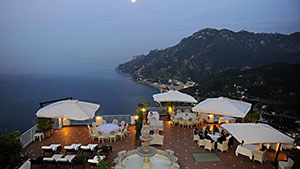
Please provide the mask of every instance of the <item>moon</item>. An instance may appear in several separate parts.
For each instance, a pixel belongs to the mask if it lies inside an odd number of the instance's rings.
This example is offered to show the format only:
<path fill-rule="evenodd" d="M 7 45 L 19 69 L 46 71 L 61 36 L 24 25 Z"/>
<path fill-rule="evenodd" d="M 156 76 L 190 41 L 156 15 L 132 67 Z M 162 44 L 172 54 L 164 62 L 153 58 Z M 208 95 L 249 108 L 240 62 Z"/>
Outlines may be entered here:
<path fill-rule="evenodd" d="M 131 3 L 135 3 L 137 1 L 135 0 L 131 0 Z"/>

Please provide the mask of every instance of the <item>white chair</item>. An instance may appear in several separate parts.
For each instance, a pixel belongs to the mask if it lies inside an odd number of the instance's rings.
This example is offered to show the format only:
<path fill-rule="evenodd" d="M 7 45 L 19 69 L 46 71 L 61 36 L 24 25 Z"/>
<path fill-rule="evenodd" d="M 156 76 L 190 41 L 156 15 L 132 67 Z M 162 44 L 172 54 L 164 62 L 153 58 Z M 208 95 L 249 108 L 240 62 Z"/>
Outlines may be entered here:
<path fill-rule="evenodd" d="M 126 123 L 123 119 L 120 123 L 121 126 L 125 126 Z"/>
<path fill-rule="evenodd" d="M 150 120 L 150 125 L 149 126 L 152 130 L 155 126 L 156 127 L 160 130 L 158 131 L 163 131 L 164 126 L 163 121 L 159 120 Z"/>
<path fill-rule="evenodd" d="M 181 109 L 177 109 L 176 112 L 178 114 L 182 113 Z"/>
<path fill-rule="evenodd" d="M 102 120 L 102 125 L 105 125 L 107 123 L 106 120 Z"/>
<path fill-rule="evenodd" d="M 202 124 L 201 118 L 199 116 L 195 122 L 196 127 L 200 127 Z"/>
<path fill-rule="evenodd" d="M 292 169 L 293 165 L 294 165 L 294 161 L 290 158 L 288 158 L 288 161 L 279 161 L 278 164 L 278 168 L 281 169 Z"/>
<path fill-rule="evenodd" d="M 103 144 L 104 142 L 105 136 L 103 132 L 104 131 L 98 131 L 97 138 L 98 138 L 98 142 L 102 141 Z"/>
<path fill-rule="evenodd" d="M 199 147 L 204 146 L 205 146 L 205 142 L 204 139 L 199 139 L 198 141 L 198 145 Z"/>
<path fill-rule="evenodd" d="M 194 135 L 193 140 L 194 143 L 196 141 L 197 143 L 200 139 L 199 135 Z"/>
<path fill-rule="evenodd" d="M 116 131 L 111 131 L 109 132 L 109 136 L 110 144 L 113 139 L 115 143 L 116 141 Z"/>
<path fill-rule="evenodd" d="M 193 118 L 189 118 L 187 122 L 186 120 L 186 125 L 189 129 L 190 128 L 194 125 L 194 119 Z"/>
<path fill-rule="evenodd" d="M 218 142 L 217 145 L 217 149 L 221 151 L 223 153 L 225 151 L 229 152 L 228 151 L 228 144 L 229 140 L 225 140 L 227 141 L 223 141 L 222 144 Z"/>
<path fill-rule="evenodd" d="M 117 119 L 113 119 L 112 124 L 118 125 L 118 120 Z"/>
<path fill-rule="evenodd" d="M 172 126 L 176 126 L 174 125 L 179 124 L 179 120 L 175 118 L 176 117 L 172 115 L 171 117 L 172 125 Z"/>
<path fill-rule="evenodd" d="M 191 112 L 190 109 L 185 109 L 184 113 L 185 112 L 186 113 L 190 113 Z"/>
<path fill-rule="evenodd" d="M 92 122 L 92 127 L 96 127 L 96 122 Z"/>
<path fill-rule="evenodd" d="M 150 141 L 150 145 L 159 145 L 163 146 L 163 144 L 164 136 L 162 135 L 152 135 L 153 139 Z"/>
<path fill-rule="evenodd" d="M 266 152 L 267 150 L 262 151 L 258 150 L 255 150 L 254 153 L 254 157 L 253 161 L 257 161 L 261 162 L 261 165 L 265 160 Z"/>
<path fill-rule="evenodd" d="M 95 130 L 89 130 L 91 140 L 94 141 L 94 139 L 98 137 L 98 135 Z"/>
<path fill-rule="evenodd" d="M 203 149 L 206 149 L 210 151 L 211 153 L 211 150 L 215 149 L 214 148 L 214 144 L 215 146 L 214 141 L 212 144 L 211 141 L 212 140 L 204 139 L 205 148 Z"/>
<path fill-rule="evenodd" d="M 122 141 L 123 137 L 124 139 L 125 137 L 126 128 L 123 128 L 119 130 L 117 134 L 117 136 L 119 136 Z"/>

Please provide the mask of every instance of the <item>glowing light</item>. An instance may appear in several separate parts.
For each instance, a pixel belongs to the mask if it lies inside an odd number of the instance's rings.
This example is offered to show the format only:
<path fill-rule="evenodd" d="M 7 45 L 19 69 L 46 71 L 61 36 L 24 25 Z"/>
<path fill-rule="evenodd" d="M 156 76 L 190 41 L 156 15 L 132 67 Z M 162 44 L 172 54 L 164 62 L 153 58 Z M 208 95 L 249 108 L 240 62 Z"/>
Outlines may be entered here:
<path fill-rule="evenodd" d="M 140 109 L 143 111 L 141 112 L 146 112 L 146 109 L 144 108 Z"/>
<path fill-rule="evenodd" d="M 67 120 L 67 118 L 63 118 L 63 120 Z"/>
<path fill-rule="evenodd" d="M 101 116 L 96 116 L 96 119 L 99 120 L 101 119 Z"/>
<path fill-rule="evenodd" d="M 137 1 L 135 0 L 131 0 L 131 3 L 135 3 Z"/>
<path fill-rule="evenodd" d="M 172 107 L 168 107 L 168 112 L 171 113 L 172 111 Z"/>
<path fill-rule="evenodd" d="M 296 146 L 296 148 L 300 150 L 300 146 Z"/>
<path fill-rule="evenodd" d="M 135 116 L 136 121 L 139 117 L 137 116 Z"/>

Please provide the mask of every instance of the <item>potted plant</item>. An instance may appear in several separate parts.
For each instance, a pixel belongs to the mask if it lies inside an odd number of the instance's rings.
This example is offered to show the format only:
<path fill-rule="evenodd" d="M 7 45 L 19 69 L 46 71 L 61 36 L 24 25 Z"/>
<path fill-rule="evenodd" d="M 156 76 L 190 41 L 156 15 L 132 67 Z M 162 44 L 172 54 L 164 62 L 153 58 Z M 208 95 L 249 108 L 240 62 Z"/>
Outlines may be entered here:
<path fill-rule="evenodd" d="M 45 138 L 46 137 L 50 137 L 51 133 L 50 134 L 51 128 L 50 124 L 52 120 L 53 119 L 41 118 L 37 118 L 38 127 L 38 131 L 44 133 Z"/>
<path fill-rule="evenodd" d="M 109 168 L 108 161 L 104 158 L 105 159 L 98 160 L 98 162 L 96 166 L 96 169 L 108 169 Z M 100 159 L 100 156 L 101 150 L 98 150 L 97 153 L 97 158 Z"/>

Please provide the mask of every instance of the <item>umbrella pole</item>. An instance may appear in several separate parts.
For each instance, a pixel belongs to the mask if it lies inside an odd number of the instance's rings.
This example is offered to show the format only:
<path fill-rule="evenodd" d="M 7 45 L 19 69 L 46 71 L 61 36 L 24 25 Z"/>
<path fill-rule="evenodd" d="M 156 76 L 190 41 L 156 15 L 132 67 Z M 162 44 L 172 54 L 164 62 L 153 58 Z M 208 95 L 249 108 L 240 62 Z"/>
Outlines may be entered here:
<path fill-rule="evenodd" d="M 277 150 L 275 159 L 273 163 L 273 166 L 277 168 L 277 164 L 278 158 L 280 151 L 281 147 L 281 143 L 279 143 L 278 150 Z"/>

